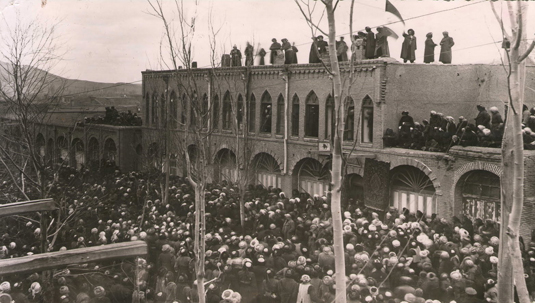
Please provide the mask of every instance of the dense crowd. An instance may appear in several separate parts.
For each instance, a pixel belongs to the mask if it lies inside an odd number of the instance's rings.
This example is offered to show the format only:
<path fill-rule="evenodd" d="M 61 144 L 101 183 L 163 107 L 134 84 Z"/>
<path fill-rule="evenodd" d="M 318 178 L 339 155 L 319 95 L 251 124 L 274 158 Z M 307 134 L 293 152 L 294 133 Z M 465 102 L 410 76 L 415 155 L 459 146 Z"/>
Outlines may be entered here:
<path fill-rule="evenodd" d="M 136 298 L 143 302 L 198 302 L 194 266 L 193 234 L 194 218 L 194 191 L 183 178 L 172 178 L 169 203 L 161 202 L 161 180 L 137 173 L 122 174 L 115 170 L 106 176 L 63 168 L 51 188 L 51 196 L 66 204 L 66 214 L 74 215 L 59 232 L 55 241 L 50 237 L 47 251 L 59 251 L 143 239 L 149 246 L 149 256 L 136 262 L 119 261 L 73 266 L 55 271 L 51 288 L 56 302 L 129 302 Z M 208 185 L 205 192 L 206 202 L 206 303 L 247 303 L 255 301 L 263 303 L 330 303 L 335 301 L 335 259 L 332 246 L 333 236 L 329 196 L 309 196 L 295 192 L 289 195 L 277 189 L 250 185 L 244 194 L 245 226 L 240 225 L 240 192 L 236 186 L 223 182 Z M 383 214 L 366 208 L 361 202 L 347 199 L 343 215 L 347 295 L 347 302 L 497 302 L 498 225 L 495 221 L 453 217 L 452 221 L 435 216 L 427 218 L 420 212 L 415 214 L 391 208 Z M 0 258 L 17 257 L 41 252 L 39 242 L 41 231 L 36 222 L 23 222 L 18 218 L 8 218 L 1 221 L 2 240 L 0 250 Z M 0 299 L 10 297 L 16 302 L 43 302 L 44 280 L 38 273 L 1 277 Z M 535 261 L 535 247 L 522 247 L 528 289 L 533 293 L 535 286 L 531 266 Z M 0 186 L 1 191 L 8 192 L 13 185 L 4 181 Z"/>
<path fill-rule="evenodd" d="M 417 122 L 410 116 L 408 111 L 403 111 L 402 116 L 399 121 L 397 134 L 391 129 L 387 129 L 383 138 L 387 147 L 398 147 L 431 151 L 448 151 L 453 145 L 470 146 L 493 147 L 500 147 L 504 132 L 504 121 L 497 107 L 491 107 L 488 112 L 484 106 L 477 105 L 478 113 L 474 119 L 474 123 L 470 123 L 468 119 L 463 116 L 459 117 L 457 123 L 452 116 L 446 116 L 431 110 L 429 119 L 424 119 L 421 123 Z M 529 127 L 531 122 L 535 128 L 535 107 L 530 114 L 526 106 L 527 118 L 523 127 L 524 141 L 524 145 L 525 149 L 535 149 L 535 136 Z"/>
<path fill-rule="evenodd" d="M 126 112 L 120 112 L 113 106 L 105 108 L 105 115 L 103 116 L 91 117 L 87 117 L 83 120 L 85 124 L 102 124 L 118 126 L 142 126 L 142 118 L 137 115 L 137 113 L 133 113 L 129 110 Z"/>

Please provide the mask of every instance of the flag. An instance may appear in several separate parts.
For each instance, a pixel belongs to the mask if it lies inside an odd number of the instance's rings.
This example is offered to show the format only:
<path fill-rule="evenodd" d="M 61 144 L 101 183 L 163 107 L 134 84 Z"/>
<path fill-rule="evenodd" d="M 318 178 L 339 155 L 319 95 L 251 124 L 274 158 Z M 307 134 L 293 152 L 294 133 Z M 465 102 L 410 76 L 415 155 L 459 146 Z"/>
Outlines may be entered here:
<path fill-rule="evenodd" d="M 405 26 L 405 23 L 401 15 L 395 6 L 388 0 L 386 0 L 386 2 L 385 11 L 390 13 L 397 17 Z"/>

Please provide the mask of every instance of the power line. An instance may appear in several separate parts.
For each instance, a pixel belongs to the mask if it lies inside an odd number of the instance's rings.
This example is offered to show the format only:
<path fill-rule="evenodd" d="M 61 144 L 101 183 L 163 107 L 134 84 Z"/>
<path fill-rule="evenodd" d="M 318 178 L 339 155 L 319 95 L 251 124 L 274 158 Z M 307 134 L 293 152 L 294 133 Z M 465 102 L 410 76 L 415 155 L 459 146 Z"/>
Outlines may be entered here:
<path fill-rule="evenodd" d="M 481 1 L 475 2 L 471 2 L 467 4 L 460 6 L 452 8 L 436 11 L 429 13 L 408 18 L 404 19 L 405 21 L 425 17 L 427 16 L 445 12 L 451 11 L 473 5 L 482 3 L 487 2 L 487 0 L 483 0 Z M 402 22 L 400 19 L 399 21 L 395 21 L 379 25 L 370 28 L 377 28 L 377 27 L 389 25 L 398 23 Z M 297 46 L 301 46 L 308 45 L 311 43 L 304 43 L 300 44 L 295 45 Z M 350 34 L 351 33 L 343 33 L 345 34 L 340 34 L 336 36 L 339 37 Z M 199 68 L 207 68 L 211 67 L 210 65 L 206 65 Z M 356 3 L 371 7 L 373 7 L 372 6 L 357 2 Z"/>

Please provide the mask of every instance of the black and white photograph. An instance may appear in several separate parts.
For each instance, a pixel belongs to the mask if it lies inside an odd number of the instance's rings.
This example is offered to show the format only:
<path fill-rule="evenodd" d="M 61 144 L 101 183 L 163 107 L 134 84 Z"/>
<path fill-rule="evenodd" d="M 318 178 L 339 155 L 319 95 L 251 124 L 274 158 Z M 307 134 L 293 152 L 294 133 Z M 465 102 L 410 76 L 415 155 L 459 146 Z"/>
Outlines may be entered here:
<path fill-rule="evenodd" d="M 0 0 L 0 303 L 535 303 L 535 10 L 534 2 L 515 0 Z"/>

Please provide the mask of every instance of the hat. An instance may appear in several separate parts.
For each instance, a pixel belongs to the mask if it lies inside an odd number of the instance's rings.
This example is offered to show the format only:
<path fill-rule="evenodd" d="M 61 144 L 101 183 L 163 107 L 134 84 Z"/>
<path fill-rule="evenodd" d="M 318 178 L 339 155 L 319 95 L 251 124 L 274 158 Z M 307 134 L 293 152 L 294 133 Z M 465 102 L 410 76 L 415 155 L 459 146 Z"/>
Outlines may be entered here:
<path fill-rule="evenodd" d="M 311 281 L 311 280 L 310 276 L 305 274 L 306 275 L 302 275 L 301 280 L 303 283 L 307 283 Z"/>
<path fill-rule="evenodd" d="M 472 296 L 473 296 L 477 295 L 477 291 L 473 288 L 471 287 L 467 287 L 465 290 L 466 294 Z"/>

